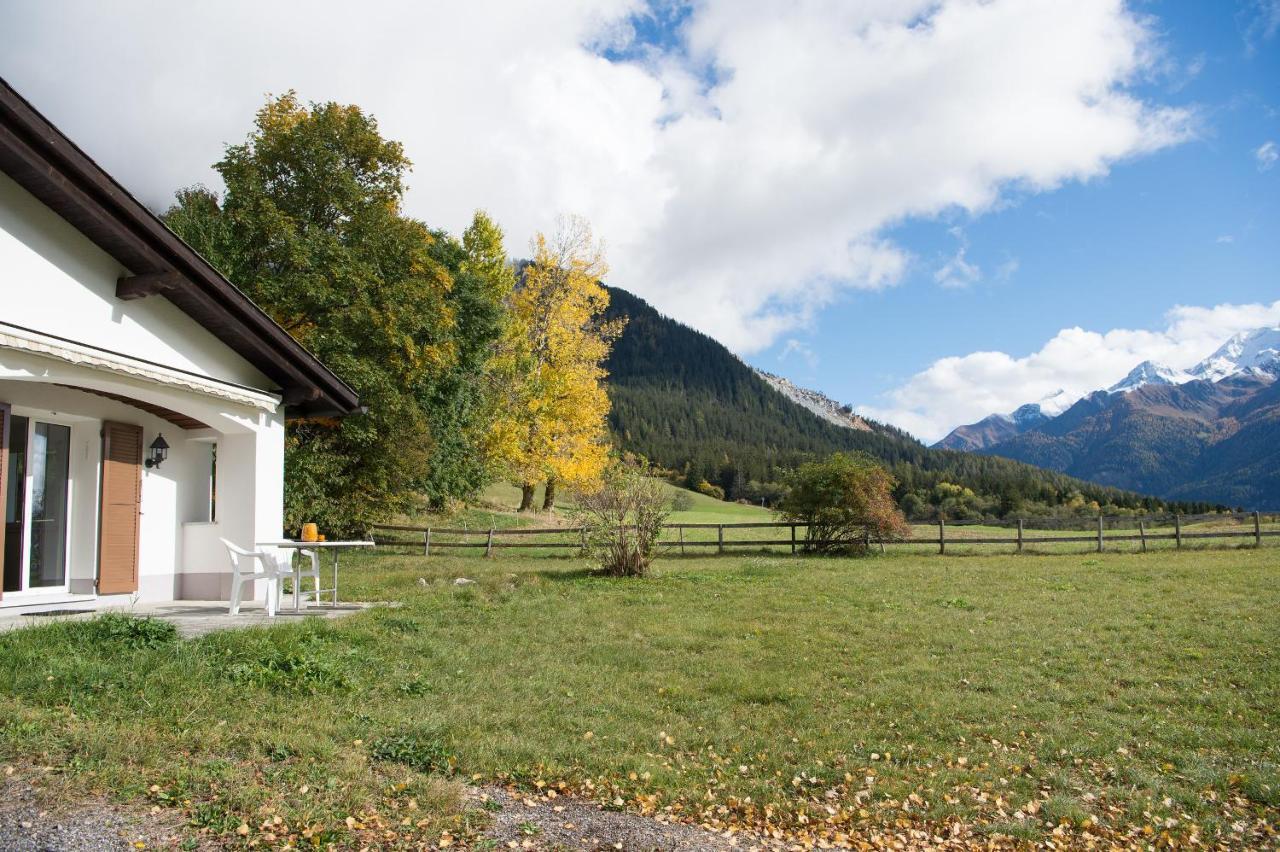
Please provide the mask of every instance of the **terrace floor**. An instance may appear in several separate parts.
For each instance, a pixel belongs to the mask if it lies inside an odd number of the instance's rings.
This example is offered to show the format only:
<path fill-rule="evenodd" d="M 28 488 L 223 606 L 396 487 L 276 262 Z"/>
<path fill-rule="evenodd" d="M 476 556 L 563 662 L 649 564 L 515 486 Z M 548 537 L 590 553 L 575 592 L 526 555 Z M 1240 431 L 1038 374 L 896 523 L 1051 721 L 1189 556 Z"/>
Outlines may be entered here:
<path fill-rule="evenodd" d="M 123 612 L 142 617 L 153 617 L 172 622 L 185 639 L 219 630 L 267 626 L 309 617 L 332 619 L 341 618 L 366 609 L 372 605 L 363 603 L 341 603 L 336 607 L 324 605 L 305 605 L 296 613 L 288 600 L 274 618 L 268 617 L 264 604 L 260 601 L 245 602 L 236 616 L 229 615 L 227 602 L 183 600 L 160 602 L 122 607 L 104 607 L 96 609 L 90 604 L 79 605 L 73 603 L 47 609 L 38 613 L 0 613 L 0 632 L 45 623 L 55 619 L 89 619 L 102 612 Z"/>

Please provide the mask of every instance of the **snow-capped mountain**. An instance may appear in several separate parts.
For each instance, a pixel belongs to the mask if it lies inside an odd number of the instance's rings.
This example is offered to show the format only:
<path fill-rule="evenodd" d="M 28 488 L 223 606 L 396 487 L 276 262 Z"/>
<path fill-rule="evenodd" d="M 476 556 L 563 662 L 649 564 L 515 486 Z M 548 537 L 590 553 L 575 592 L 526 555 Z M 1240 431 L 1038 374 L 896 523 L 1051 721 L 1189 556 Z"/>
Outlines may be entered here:
<path fill-rule="evenodd" d="M 1129 393 L 1148 386 L 1176 387 L 1198 380 L 1216 383 L 1233 376 L 1258 376 L 1266 380 L 1280 376 L 1280 328 L 1263 327 L 1234 335 L 1210 356 L 1186 371 L 1153 361 L 1143 361 L 1121 380 L 1104 391 L 1109 395 Z M 1027 404 L 1008 414 L 993 414 L 975 423 L 958 427 L 934 446 L 965 450 L 982 450 L 1037 428 L 1066 411 L 1079 401 L 1088 399 L 1094 394 L 1072 395 L 1060 390 L 1035 403 Z"/>
<path fill-rule="evenodd" d="M 1160 363 L 1148 360 L 1143 362 L 1136 367 L 1123 379 L 1105 390 L 1111 394 L 1130 391 L 1149 384 L 1176 385 L 1190 381 L 1196 377 L 1186 371 L 1179 370 Z"/>
<path fill-rule="evenodd" d="M 970 451 L 979 450 L 1008 439 L 1044 423 L 1068 408 L 1075 401 L 1061 389 L 1035 403 L 1028 403 L 1007 414 L 993 414 L 976 423 L 958 427 L 934 446 L 943 448 Z"/>
<path fill-rule="evenodd" d="M 938 446 L 989 453 L 1050 468 L 1093 481 L 1165 497 L 1263 509 L 1280 507 L 1280 348 L 1280 328 L 1260 328 L 1233 336 L 1208 358 L 1186 371 L 1149 361 L 1138 365 L 1121 382 L 1079 398 L 1066 410 L 1050 414 L 1042 404 L 1027 405 L 1008 415 L 994 415 L 953 430 Z"/>
<path fill-rule="evenodd" d="M 1261 328 L 1235 335 L 1216 351 L 1189 371 L 1191 378 L 1216 382 L 1229 376 L 1244 373 L 1276 373 L 1280 368 L 1280 327 L 1274 328 Z"/>

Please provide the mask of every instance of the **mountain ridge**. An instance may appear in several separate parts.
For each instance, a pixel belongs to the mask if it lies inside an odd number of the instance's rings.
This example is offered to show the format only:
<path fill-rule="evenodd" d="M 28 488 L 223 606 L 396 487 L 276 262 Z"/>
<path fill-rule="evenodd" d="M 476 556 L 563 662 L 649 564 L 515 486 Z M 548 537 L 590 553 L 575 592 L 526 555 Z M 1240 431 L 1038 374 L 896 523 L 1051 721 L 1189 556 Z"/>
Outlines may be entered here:
<path fill-rule="evenodd" d="M 874 431 L 868 421 L 854 413 L 851 405 L 842 405 L 819 391 L 801 387 L 781 376 L 757 369 L 757 373 L 776 390 L 793 401 L 835 425 L 862 431 Z"/>
<path fill-rule="evenodd" d="M 930 449 L 901 429 L 867 420 L 867 430 L 834 424 L 783 394 L 735 355 L 708 336 L 663 315 L 638 296 L 612 286 L 608 319 L 626 317 L 628 323 L 606 363 L 612 406 L 608 422 L 618 448 L 682 476 L 687 487 L 715 486 L 730 499 L 775 502 L 790 471 L 801 463 L 837 452 L 864 452 L 884 464 L 897 481 L 894 497 L 917 518 L 944 511 L 950 518 L 1002 515 L 1015 511 L 1048 512 L 1055 507 L 1101 505 L 1150 511 L 1165 505 L 1162 501 L 994 456 Z"/>
<path fill-rule="evenodd" d="M 954 430 L 938 444 L 1039 465 L 1110 486 L 1155 494 L 1167 499 L 1202 501 L 1260 509 L 1280 508 L 1280 328 L 1264 327 L 1237 334 L 1188 371 L 1181 371 L 1149 361 L 1139 365 L 1117 385 L 1085 395 L 1060 415 L 1019 429 L 1006 417 L 1003 429 L 991 429 L 990 417 Z"/>

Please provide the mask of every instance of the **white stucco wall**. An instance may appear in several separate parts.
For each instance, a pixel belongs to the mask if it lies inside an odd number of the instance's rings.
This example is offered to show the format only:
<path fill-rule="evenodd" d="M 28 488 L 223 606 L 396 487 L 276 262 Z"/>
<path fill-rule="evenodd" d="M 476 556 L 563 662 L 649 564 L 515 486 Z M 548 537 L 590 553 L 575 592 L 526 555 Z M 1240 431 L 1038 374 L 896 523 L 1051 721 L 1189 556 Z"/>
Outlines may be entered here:
<path fill-rule="evenodd" d="M 254 367 L 161 296 L 122 302 L 115 297 L 116 279 L 129 273 L 119 263 L 4 174 L 0 174 L 0 288 L 5 294 L 2 321 L 180 369 L 269 391 L 274 385 Z"/>
<path fill-rule="evenodd" d="M 161 296 L 123 302 L 115 297 L 116 278 L 128 273 L 120 264 L 4 175 L 0 178 L 0 322 L 176 369 L 268 392 L 244 403 L 162 382 L 0 345 L 0 401 L 13 405 L 16 411 L 72 425 L 72 534 L 69 549 L 70 593 L 91 593 L 96 576 L 102 420 L 113 420 L 142 426 L 144 449 L 163 431 L 171 452 L 162 468 L 143 470 L 138 596 L 155 602 L 177 598 L 225 599 L 229 584 L 229 561 L 218 539 L 223 536 L 244 547 L 282 536 L 284 410 L 269 393 L 275 387 L 263 374 Z M 194 417 L 210 428 L 189 432 L 136 407 L 62 385 L 118 394 Z M 218 444 L 218 516 L 215 524 L 208 521 L 208 464 L 211 441 Z M 7 595 L 0 605 L 15 604 Z"/>
<path fill-rule="evenodd" d="M 161 468 L 143 469 L 139 551 L 139 600 L 162 601 L 183 598 L 225 600 L 229 589 L 229 560 L 219 539 L 225 537 L 244 547 L 282 536 L 283 418 L 279 413 L 258 413 L 255 428 L 239 433 L 217 433 L 210 430 L 187 432 L 169 422 L 123 403 L 42 382 L 5 379 L 5 351 L 0 349 L 0 401 L 11 404 L 16 414 L 71 426 L 69 578 L 71 594 L 92 594 L 97 571 L 99 491 L 101 464 L 101 427 L 105 420 L 141 425 L 144 449 L 162 432 L 171 449 Z M 216 523 L 209 520 L 210 447 L 218 445 L 218 502 Z M 25 599 L 8 594 L 0 605 L 22 605 Z M 169 399 L 176 407 L 181 399 Z"/>

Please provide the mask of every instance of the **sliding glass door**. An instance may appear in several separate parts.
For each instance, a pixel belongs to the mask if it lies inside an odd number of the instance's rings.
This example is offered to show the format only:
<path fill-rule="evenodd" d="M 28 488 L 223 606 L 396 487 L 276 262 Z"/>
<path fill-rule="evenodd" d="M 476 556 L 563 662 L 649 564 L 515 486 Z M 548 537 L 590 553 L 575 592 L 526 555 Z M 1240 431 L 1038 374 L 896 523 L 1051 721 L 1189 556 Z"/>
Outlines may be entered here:
<path fill-rule="evenodd" d="M 70 489 L 69 471 L 71 430 L 68 426 L 15 415 L 11 421 L 7 491 L 5 503 L 4 592 L 17 592 L 27 590 L 65 588 L 67 580 L 67 546 L 69 525 Z"/>

